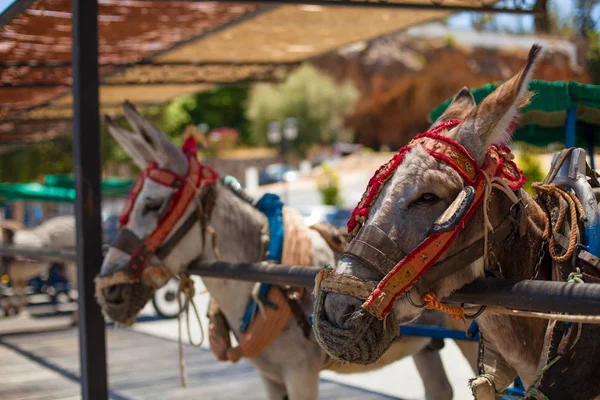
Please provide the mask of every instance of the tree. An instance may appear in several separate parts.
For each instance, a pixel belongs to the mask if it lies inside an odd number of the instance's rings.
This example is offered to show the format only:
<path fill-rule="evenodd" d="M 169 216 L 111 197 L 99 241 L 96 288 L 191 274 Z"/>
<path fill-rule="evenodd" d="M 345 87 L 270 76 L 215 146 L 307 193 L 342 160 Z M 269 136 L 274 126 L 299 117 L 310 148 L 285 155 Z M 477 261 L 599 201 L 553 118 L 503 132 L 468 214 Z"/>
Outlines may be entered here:
<path fill-rule="evenodd" d="M 250 122 L 251 141 L 256 144 L 267 144 L 267 129 L 270 122 L 283 120 L 292 117 L 297 119 L 298 136 L 294 144 L 296 149 L 302 153 L 306 152 L 309 146 L 316 143 L 323 144 L 332 143 L 342 138 L 347 140 L 350 133 L 344 130 L 342 123 L 344 117 L 352 111 L 358 98 L 358 92 L 351 83 L 337 84 L 329 77 L 319 72 L 312 66 L 305 64 L 297 69 L 287 77 L 286 81 L 280 84 L 258 84 L 252 87 L 249 95 L 246 115 Z"/>

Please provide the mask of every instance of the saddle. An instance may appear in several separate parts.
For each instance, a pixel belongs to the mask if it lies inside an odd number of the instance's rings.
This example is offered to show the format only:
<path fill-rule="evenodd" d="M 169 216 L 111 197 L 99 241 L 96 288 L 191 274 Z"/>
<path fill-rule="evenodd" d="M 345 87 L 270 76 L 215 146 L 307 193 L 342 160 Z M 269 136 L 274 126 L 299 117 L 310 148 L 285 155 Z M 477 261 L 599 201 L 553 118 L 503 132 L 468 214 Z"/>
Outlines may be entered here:
<path fill-rule="evenodd" d="M 236 362 L 243 357 L 253 357 L 257 355 L 278 336 L 292 317 L 302 330 L 306 339 L 311 340 L 312 329 L 308 317 L 303 310 L 302 303 L 306 289 L 287 286 L 265 285 L 257 284 L 255 292 L 257 298 L 261 303 L 261 307 L 245 327 L 237 339 L 240 344 L 235 347 L 231 347 L 230 333 L 231 329 L 225 317 L 220 310 L 217 303 L 212 298 L 208 309 L 210 347 L 217 360 Z M 283 217 L 288 242 L 284 242 L 284 248 L 282 262 L 303 265 L 310 265 L 308 255 L 313 252 L 309 248 L 310 240 L 308 228 L 302 223 L 302 219 L 297 212 L 284 208 Z M 336 260 L 343 250 L 345 243 L 345 235 L 342 229 L 335 228 L 324 221 L 308 227 L 318 232 L 329 245 L 336 255 Z"/>

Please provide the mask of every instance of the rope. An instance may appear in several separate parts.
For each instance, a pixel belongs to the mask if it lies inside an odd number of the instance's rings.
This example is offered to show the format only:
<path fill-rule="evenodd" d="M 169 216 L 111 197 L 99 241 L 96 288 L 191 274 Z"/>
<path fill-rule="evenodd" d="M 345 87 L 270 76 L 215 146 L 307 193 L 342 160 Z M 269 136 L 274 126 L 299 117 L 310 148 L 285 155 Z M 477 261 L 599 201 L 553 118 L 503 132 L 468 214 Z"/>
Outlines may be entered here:
<path fill-rule="evenodd" d="M 432 309 L 447 313 L 451 318 L 456 319 L 461 319 L 466 326 L 466 322 L 463 307 L 451 306 L 441 303 L 433 293 L 426 293 L 421 299 L 424 304 L 426 304 L 428 309 Z"/>
<path fill-rule="evenodd" d="M 570 227 L 569 244 L 566 252 L 562 255 L 557 255 L 554 235 L 551 234 L 551 220 L 547 212 L 544 216 L 545 218 L 545 227 L 542 239 L 549 240 L 549 251 L 552 258 L 555 262 L 561 263 L 569 260 L 572 256 L 577 244 L 578 226 L 579 220 L 577 216 L 578 212 L 582 219 L 586 218 L 585 211 L 581 202 L 573 193 L 569 193 L 554 184 L 544 184 L 537 182 L 532 185 L 533 189 L 540 194 L 556 198 L 559 203 L 559 214 L 552 230 L 555 233 L 559 232 L 562 228 L 565 221 L 565 217 L 568 207 L 570 216 Z"/>
<path fill-rule="evenodd" d="M 195 347 L 200 347 L 204 340 L 204 332 L 202 327 L 200 318 L 194 299 L 195 291 L 194 282 L 190 277 L 183 275 L 180 279 L 180 284 L 177 293 L 177 297 L 179 309 L 178 320 L 178 338 L 179 356 L 180 376 L 182 388 L 187 386 L 187 378 L 186 369 L 183 351 L 183 345 L 181 323 L 181 315 L 184 310 L 186 313 L 186 322 L 189 344 Z M 200 329 L 201 337 L 198 343 L 193 342 L 191 333 L 189 315 L 190 317 L 189 308 L 190 303 L 194 310 L 198 323 Z M 181 301 L 181 295 L 185 296 L 187 300 L 184 307 Z"/>
<path fill-rule="evenodd" d="M 600 316 L 594 315 L 580 315 L 558 314 L 528 311 L 509 309 L 498 307 L 491 307 L 487 306 L 484 312 L 511 316 L 546 319 L 551 320 L 556 320 L 573 323 L 600 324 Z"/>

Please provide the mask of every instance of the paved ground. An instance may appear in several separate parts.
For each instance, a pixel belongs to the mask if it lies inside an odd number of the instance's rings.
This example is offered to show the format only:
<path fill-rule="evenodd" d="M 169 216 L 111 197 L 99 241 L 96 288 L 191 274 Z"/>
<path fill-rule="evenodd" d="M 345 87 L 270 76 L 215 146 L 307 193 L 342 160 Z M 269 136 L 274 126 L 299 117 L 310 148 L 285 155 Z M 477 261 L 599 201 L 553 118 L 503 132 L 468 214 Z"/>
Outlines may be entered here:
<path fill-rule="evenodd" d="M 378 371 L 360 374 L 344 375 L 326 371 L 321 374 L 322 378 L 346 384 L 399 398 L 410 400 L 424 399 L 424 394 L 422 382 L 411 358 L 399 361 Z M 468 380 L 473 376 L 472 370 L 453 341 L 446 341 L 445 347 L 441 352 L 442 359 L 454 391 L 455 399 L 470 399 L 471 395 L 467 385 Z M 135 324 L 131 329 L 154 336 L 160 337 L 173 341 L 177 341 L 177 320 L 158 320 Z M 199 308 L 203 329 L 207 326 L 206 312 L 208 305 L 209 295 L 203 292 L 204 286 L 199 278 L 194 277 L 196 284 L 196 293 L 195 301 Z M 139 314 L 145 318 L 151 318 L 155 313 L 150 303 Z M 192 324 L 192 334 L 195 341 L 200 338 L 200 330 L 196 324 Z M 202 347 L 208 349 L 207 341 Z"/>
<path fill-rule="evenodd" d="M 108 327 L 107 333 L 109 385 L 110 384 L 109 398 L 116 400 L 140 399 L 147 400 L 181 399 L 232 400 L 236 399 L 261 400 L 266 398 L 260 379 L 252 366 L 245 359 L 234 365 L 217 362 L 210 351 L 186 346 L 185 355 L 187 364 L 188 386 L 184 388 L 180 387 L 177 343 L 130 330 Z M 80 399 L 77 329 L 71 328 L 63 331 L 6 336 L 0 339 L 0 399 L 7 400 Z M 321 399 L 384 400 L 390 397 L 340 384 L 324 379 L 320 384 Z"/>

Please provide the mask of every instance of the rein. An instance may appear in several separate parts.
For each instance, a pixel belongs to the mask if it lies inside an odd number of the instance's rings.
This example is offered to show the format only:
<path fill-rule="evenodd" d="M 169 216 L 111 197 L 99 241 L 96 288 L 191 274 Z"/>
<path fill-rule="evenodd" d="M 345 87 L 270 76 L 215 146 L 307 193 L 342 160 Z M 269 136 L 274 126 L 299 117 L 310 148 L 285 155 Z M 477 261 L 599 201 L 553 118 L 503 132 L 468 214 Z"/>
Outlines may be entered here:
<path fill-rule="evenodd" d="M 369 294 L 361 307 L 378 319 L 383 321 L 391 311 L 396 300 L 402 295 L 407 293 L 423 275 L 435 266 L 441 267 L 441 264 L 453 265 L 453 271 L 465 266 L 467 262 L 458 262 L 450 257 L 440 263 L 436 262 L 442 257 L 475 212 L 482 204 L 498 181 L 510 191 L 515 191 L 522 187 L 525 181 L 525 177 L 512 160 L 512 155 L 506 146 L 494 145 L 488 147 L 482 168 L 463 146 L 451 139 L 438 133 L 458 125 L 463 121 L 457 120 L 449 120 L 416 137 L 393 157 L 391 161 L 379 168 L 371 180 L 362 198 L 353 212 L 348 227 L 350 244 L 344 254 L 358 259 L 379 273 L 385 276 Z M 382 189 L 402 163 L 407 153 L 417 145 L 421 146 L 428 154 L 457 171 L 462 178 L 465 186 L 451 205 L 433 225 L 428 235 L 417 247 L 407 254 L 400 251 L 395 243 L 382 231 L 371 225 L 363 226 Z M 486 225 L 485 238 L 457 253 L 471 259 L 477 255 L 471 262 L 484 255 L 488 238 Z M 337 289 L 327 289 L 327 281 L 339 279 L 342 275 L 330 273 L 319 281 L 324 290 L 339 293 L 340 287 L 348 284 L 336 285 Z M 507 223 L 502 223 L 496 230 L 494 240 L 501 236 L 506 237 L 514 227 Z M 432 308 L 443 310 L 442 305 L 429 293 L 420 301 Z M 466 256 L 473 251 L 473 247 L 479 247 L 480 252 Z M 432 273 L 439 273 L 443 270 L 437 267 Z M 455 310 L 450 310 L 454 314 L 460 316 Z"/>

